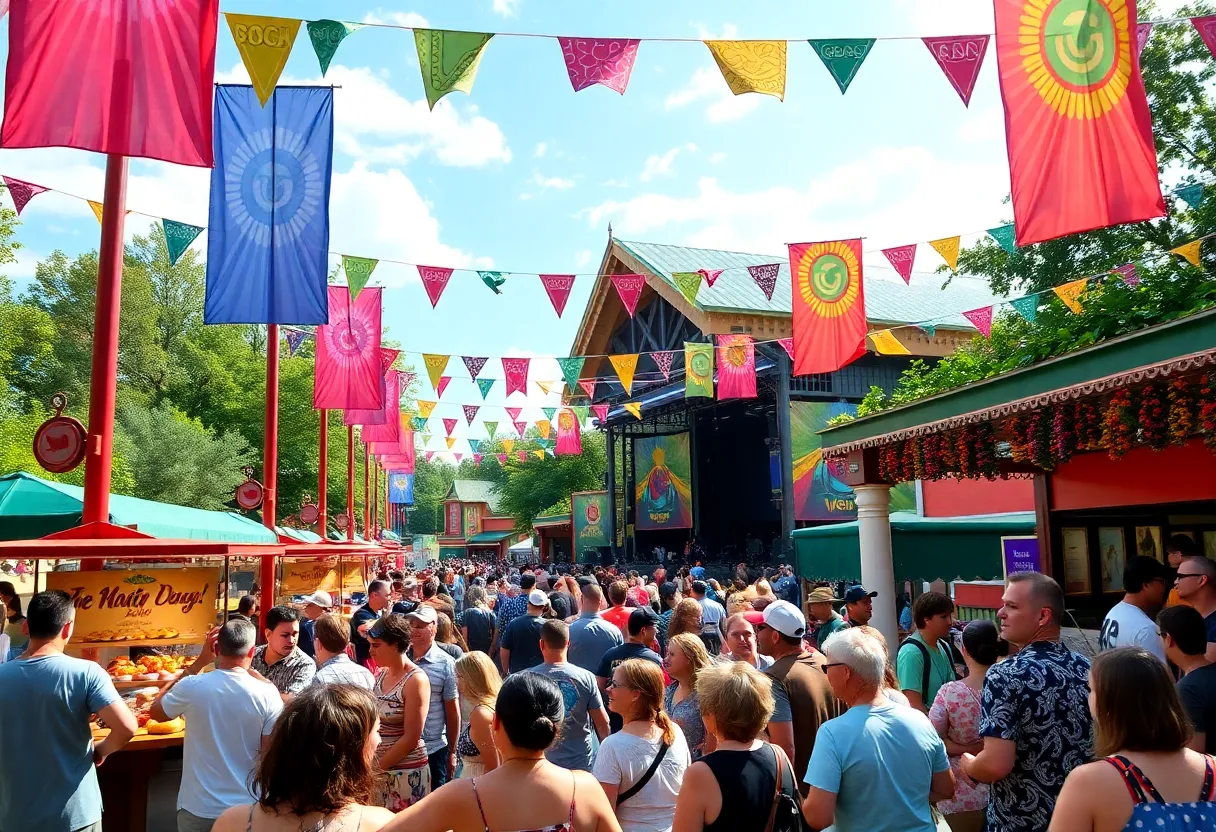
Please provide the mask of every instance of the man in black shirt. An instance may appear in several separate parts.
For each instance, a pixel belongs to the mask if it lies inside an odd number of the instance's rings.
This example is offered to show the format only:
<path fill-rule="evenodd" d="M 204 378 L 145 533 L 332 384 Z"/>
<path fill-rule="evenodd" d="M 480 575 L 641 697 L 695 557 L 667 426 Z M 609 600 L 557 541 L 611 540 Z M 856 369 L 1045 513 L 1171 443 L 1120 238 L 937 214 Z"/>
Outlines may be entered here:
<path fill-rule="evenodd" d="M 1216 666 L 1209 662 L 1204 655 L 1208 644 L 1205 624 L 1202 614 L 1185 604 L 1164 609 L 1158 616 L 1157 621 L 1169 660 L 1185 674 L 1177 683 L 1178 692 L 1193 727 L 1193 735 L 1188 745 L 1192 750 L 1209 754 L 1216 752 Z"/>
<path fill-rule="evenodd" d="M 649 607 L 640 607 L 633 610 L 628 617 L 626 639 L 624 643 L 610 649 L 605 652 L 596 673 L 601 693 L 606 697 L 607 688 L 617 667 L 628 659 L 639 658 L 649 660 L 662 667 L 662 658 L 648 646 L 655 642 L 657 625 L 660 617 Z M 623 726 L 623 720 L 617 713 L 609 712 L 612 733 L 619 731 Z"/>
<path fill-rule="evenodd" d="M 351 618 L 351 642 L 354 646 L 356 661 L 366 667 L 370 661 L 370 645 L 366 637 L 367 630 L 390 605 L 390 588 L 386 581 L 374 580 L 368 586 L 368 600 L 366 604 L 355 611 Z"/>
<path fill-rule="evenodd" d="M 500 661 L 504 672 L 504 676 L 522 671 L 543 663 L 544 659 L 540 646 L 540 635 L 544 622 L 543 613 L 548 609 L 548 596 L 538 589 L 534 589 L 527 595 L 527 613 L 511 621 L 502 636 L 500 647 Z"/>

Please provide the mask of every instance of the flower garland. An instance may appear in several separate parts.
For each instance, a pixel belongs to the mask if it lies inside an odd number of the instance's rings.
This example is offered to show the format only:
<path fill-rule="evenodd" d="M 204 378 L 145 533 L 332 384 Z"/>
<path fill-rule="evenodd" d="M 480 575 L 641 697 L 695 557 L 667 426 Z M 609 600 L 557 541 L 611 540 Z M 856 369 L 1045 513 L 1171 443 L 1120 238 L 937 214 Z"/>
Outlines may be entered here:
<path fill-rule="evenodd" d="M 975 460 L 976 442 L 976 429 L 974 425 L 966 425 L 960 430 L 955 438 L 956 459 L 957 463 L 956 470 L 961 478 L 969 478 L 975 476 L 976 464 Z"/>
<path fill-rule="evenodd" d="M 1051 435 L 1051 451 L 1056 462 L 1066 462 L 1073 456 L 1078 444 L 1078 437 L 1075 425 L 1077 407 L 1064 403 L 1055 408 L 1052 418 Z"/>
<path fill-rule="evenodd" d="M 1117 459 L 1126 454 L 1132 447 L 1135 436 L 1135 417 L 1130 392 L 1126 388 L 1115 391 L 1106 409 L 1103 420 L 1103 445 L 1107 448 L 1110 458 Z"/>
<path fill-rule="evenodd" d="M 1154 450 L 1163 450 L 1169 443 L 1171 438 L 1167 416 L 1168 412 L 1164 400 L 1164 390 L 1160 384 L 1152 383 L 1143 388 L 1139 397 L 1139 424 L 1141 441 Z"/>
<path fill-rule="evenodd" d="M 1026 417 L 1019 415 L 1015 415 L 1008 420 L 1005 427 L 1005 431 L 1009 439 L 1011 457 L 1014 462 L 1027 462 L 1030 457 L 1028 446 L 1028 429 Z"/>
<path fill-rule="evenodd" d="M 1083 399 L 1076 402 L 1074 414 L 1074 428 L 1077 435 L 1076 446 L 1078 450 L 1100 450 L 1103 446 L 1102 422 L 1098 409 L 1092 400 Z"/>
<path fill-rule="evenodd" d="M 1197 424 L 1196 419 L 1195 398 L 1192 394 L 1190 387 L 1184 379 L 1175 379 L 1170 384 L 1168 393 L 1169 407 L 1168 423 L 1170 440 L 1174 445 L 1183 446 L 1196 431 Z"/>
<path fill-rule="evenodd" d="M 942 478 L 943 472 L 941 449 L 943 442 L 943 437 L 938 434 L 931 434 L 924 437 L 921 443 L 923 456 L 924 478 L 930 480 L 936 480 Z"/>
<path fill-rule="evenodd" d="M 1200 407 L 1199 417 L 1206 446 L 1216 453 L 1216 373 L 1207 374 L 1199 393 Z"/>
<path fill-rule="evenodd" d="M 988 480 L 995 480 L 1000 474 L 999 463 L 996 452 L 996 437 L 991 423 L 984 422 L 975 426 L 974 436 L 975 466 L 978 473 Z"/>
<path fill-rule="evenodd" d="M 1031 413 L 1028 419 L 1027 430 L 1028 448 L 1031 461 L 1038 467 L 1044 470 L 1054 470 L 1057 461 L 1053 453 L 1054 445 L 1052 429 L 1053 423 L 1053 414 L 1051 409 L 1045 408 Z"/>

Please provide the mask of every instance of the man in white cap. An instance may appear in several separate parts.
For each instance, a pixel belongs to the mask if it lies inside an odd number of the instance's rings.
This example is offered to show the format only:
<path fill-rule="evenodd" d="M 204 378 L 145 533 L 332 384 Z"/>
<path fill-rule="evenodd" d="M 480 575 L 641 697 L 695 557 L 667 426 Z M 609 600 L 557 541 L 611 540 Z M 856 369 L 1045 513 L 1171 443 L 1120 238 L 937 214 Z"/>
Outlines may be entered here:
<path fill-rule="evenodd" d="M 438 615 L 433 606 L 421 605 L 405 617 L 410 627 L 410 641 L 409 656 L 426 674 L 430 683 L 430 699 L 423 727 L 422 738 L 426 745 L 433 789 L 455 777 L 457 759 L 456 744 L 460 727 L 460 717 L 457 685 L 453 658 L 435 644 Z"/>
<path fill-rule="evenodd" d="M 315 635 L 315 622 L 322 616 L 330 612 L 333 606 L 333 600 L 329 593 L 322 591 L 318 591 L 304 598 L 303 618 L 301 622 L 300 633 L 297 646 L 311 658 L 316 658 L 316 652 L 314 643 Z"/>
<path fill-rule="evenodd" d="M 822 723 L 839 715 L 840 709 L 826 676 L 812 654 L 804 649 L 802 639 L 806 631 L 806 620 L 800 610 L 788 602 L 779 600 L 771 603 L 763 609 L 763 622 L 756 626 L 757 646 L 762 654 L 772 657 L 775 663 L 764 672 L 773 680 L 772 690 L 776 707 L 768 725 L 769 740 L 782 747 L 794 766 L 794 772 L 804 796 L 808 788 L 803 781 L 817 732 Z"/>
<path fill-rule="evenodd" d="M 548 597 L 543 591 L 534 588 L 528 592 L 526 614 L 512 620 L 503 634 L 500 646 L 500 659 L 504 676 L 531 668 L 544 663 L 544 658 L 540 646 L 541 630 L 544 624 L 543 614 L 548 609 L 549 603 Z"/>

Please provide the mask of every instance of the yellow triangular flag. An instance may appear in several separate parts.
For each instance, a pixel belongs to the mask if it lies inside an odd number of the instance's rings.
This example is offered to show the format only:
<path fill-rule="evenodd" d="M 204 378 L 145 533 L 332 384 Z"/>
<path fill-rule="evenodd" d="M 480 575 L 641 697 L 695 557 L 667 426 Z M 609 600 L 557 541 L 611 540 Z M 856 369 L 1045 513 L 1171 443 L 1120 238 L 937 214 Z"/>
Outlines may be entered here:
<path fill-rule="evenodd" d="M 532 452 L 538 459 L 544 459 L 545 455 L 545 450 L 535 450 Z"/>
<path fill-rule="evenodd" d="M 546 395 L 550 394 L 556 382 L 550 381 L 535 381 L 537 387 Z"/>
<path fill-rule="evenodd" d="M 787 41 L 705 41 L 731 91 L 736 95 L 753 92 L 771 95 L 783 100 L 786 80 Z"/>
<path fill-rule="evenodd" d="M 1200 258 L 1202 239 L 1198 239 L 1170 250 L 1170 253 L 1179 255 L 1198 268 L 1201 265 Z"/>
<path fill-rule="evenodd" d="M 103 222 L 103 203 L 97 202 L 90 200 L 86 200 L 93 211 L 99 224 Z"/>
<path fill-rule="evenodd" d="M 422 418 L 426 419 L 430 417 L 437 403 L 432 401 L 419 401 L 417 402 L 419 414 Z"/>
<path fill-rule="evenodd" d="M 541 436 L 541 438 L 547 440 L 549 437 L 551 429 L 551 424 L 549 420 L 543 419 L 539 419 L 535 424 Z"/>
<path fill-rule="evenodd" d="M 641 420 L 641 404 L 637 402 L 628 402 L 623 404 L 623 407 L 630 413 L 634 415 L 637 419 Z"/>
<path fill-rule="evenodd" d="M 1068 308 L 1075 314 L 1082 314 L 1083 308 L 1079 299 L 1087 289 L 1088 277 L 1077 280 L 1054 287 L 1055 293 Z"/>
<path fill-rule="evenodd" d="M 943 258 L 952 271 L 957 271 L 958 260 L 960 247 L 960 235 L 928 242 Z"/>
<path fill-rule="evenodd" d="M 634 376 L 639 358 L 639 354 L 632 354 L 628 355 L 615 355 L 609 356 L 612 365 L 618 376 L 627 395 L 631 395 Z"/>
<path fill-rule="evenodd" d="M 906 355 L 910 354 L 910 350 L 903 345 L 890 330 L 881 330 L 869 334 L 875 349 L 879 354 L 888 355 Z"/>
<path fill-rule="evenodd" d="M 260 102 L 264 107 L 273 91 L 289 57 L 295 39 L 302 21 L 297 19 L 229 13 L 225 13 L 232 35 Z"/>
<path fill-rule="evenodd" d="M 514 447 L 514 439 L 503 439 L 501 445 L 502 443 L 503 452 L 507 454 L 511 453 Z"/>
<path fill-rule="evenodd" d="M 446 437 L 445 439 L 447 446 L 449 450 L 453 447 L 458 438 L 455 437 Z"/>
<path fill-rule="evenodd" d="M 438 390 L 441 377 L 446 369 L 450 359 L 450 355 L 428 354 L 423 354 L 424 362 L 430 380 L 433 387 Z"/>

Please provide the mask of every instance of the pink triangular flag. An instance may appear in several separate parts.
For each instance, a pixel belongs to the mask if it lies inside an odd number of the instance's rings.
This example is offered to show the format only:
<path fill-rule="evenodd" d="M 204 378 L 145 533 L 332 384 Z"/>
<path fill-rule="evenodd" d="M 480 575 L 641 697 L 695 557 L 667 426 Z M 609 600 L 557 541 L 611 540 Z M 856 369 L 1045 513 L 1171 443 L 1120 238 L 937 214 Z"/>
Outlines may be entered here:
<path fill-rule="evenodd" d="M 452 432 L 457 424 L 457 419 L 453 418 L 443 418 L 442 420 L 445 430 L 447 436 L 451 436 Z"/>
<path fill-rule="evenodd" d="M 609 405 L 607 404 L 597 404 L 591 406 L 591 409 L 599 423 L 602 425 L 606 423 L 608 415 Z"/>
<path fill-rule="evenodd" d="M 522 439 L 526 430 L 527 425 L 527 421 L 514 421 L 513 425 Z"/>
<path fill-rule="evenodd" d="M 416 378 L 416 373 L 409 371 L 398 371 L 398 377 L 400 389 L 403 393 Z"/>
<path fill-rule="evenodd" d="M 749 274 L 764 293 L 767 299 L 771 302 L 780 268 L 780 263 L 775 263 L 748 267 Z"/>
<path fill-rule="evenodd" d="M 561 317 L 574 284 L 575 276 L 559 274 L 541 274 L 539 276 L 551 302 L 559 318 Z"/>
<path fill-rule="evenodd" d="M 433 267 L 418 265 L 417 269 L 433 308 L 437 306 L 438 301 L 446 286 L 454 270 L 450 268 Z"/>
<path fill-rule="evenodd" d="M 1124 283 L 1130 287 L 1136 287 L 1141 281 L 1138 275 L 1137 267 L 1135 263 L 1129 263 L 1112 270 L 1112 272 L 1120 276 Z"/>
<path fill-rule="evenodd" d="M 558 41 L 561 47 L 573 89 L 578 92 L 597 83 L 624 95 L 635 62 L 640 40 L 632 39 L 598 39 L 559 37 Z"/>
<path fill-rule="evenodd" d="M 580 388 L 586 393 L 586 395 L 593 398 L 595 393 L 595 388 L 597 383 L 596 379 L 580 379 L 578 383 Z"/>
<path fill-rule="evenodd" d="M 670 381 L 670 373 L 675 354 L 672 352 L 655 352 L 648 354 L 663 374 L 665 381 Z"/>
<path fill-rule="evenodd" d="M 505 410 L 511 421 L 518 421 L 523 408 L 513 407 L 506 407 Z"/>
<path fill-rule="evenodd" d="M 479 467 L 483 459 L 483 455 L 479 453 L 473 454 L 473 459 L 475 466 Z"/>
<path fill-rule="evenodd" d="M 527 450 L 518 450 L 517 453 L 517 458 L 522 462 L 527 462 Z"/>
<path fill-rule="evenodd" d="M 1212 54 L 1216 57 L 1216 15 L 1212 16 L 1200 17 L 1191 18 L 1191 22 L 1199 33 L 1204 43 Z"/>
<path fill-rule="evenodd" d="M 897 272 L 904 280 L 906 284 L 910 284 L 910 279 L 914 263 L 917 246 L 915 243 L 881 250 Z"/>
<path fill-rule="evenodd" d="M 1141 55 L 1151 33 L 1153 27 L 1153 23 L 1138 23 L 1136 37 L 1137 57 Z"/>
<path fill-rule="evenodd" d="M 476 357 L 462 356 L 462 360 L 472 379 L 476 380 L 479 374 L 489 359 L 485 357 Z"/>
<path fill-rule="evenodd" d="M 463 457 L 463 453 L 459 452 L 453 452 L 453 456 L 456 462 L 460 463 Z"/>
<path fill-rule="evenodd" d="M 507 454 L 503 453 L 497 453 L 496 456 L 500 465 L 505 465 L 507 461 Z"/>
<path fill-rule="evenodd" d="M 10 192 L 18 216 L 27 203 L 35 196 L 49 190 L 45 187 L 6 176 L 1 177 Z M 4 2 L 5 8 L 8 2 Z"/>
<path fill-rule="evenodd" d="M 462 406 L 465 418 L 468 424 L 471 425 L 475 418 L 479 410 L 479 406 L 475 405 L 466 405 L 468 404 Z"/>
<path fill-rule="evenodd" d="M 794 339 L 792 338 L 785 338 L 777 339 L 777 341 L 780 345 L 787 353 L 792 361 L 794 358 Z"/>
<path fill-rule="evenodd" d="M 433 459 L 436 452 L 428 450 L 425 454 L 426 462 L 432 462 Z"/>
<path fill-rule="evenodd" d="M 634 316 L 645 282 L 644 276 L 639 274 L 619 274 L 611 276 L 611 280 L 618 293 L 621 301 L 631 318 Z"/>
<path fill-rule="evenodd" d="M 506 395 L 509 396 L 516 391 L 527 394 L 527 377 L 530 363 L 530 359 L 524 358 L 505 358 L 501 359 L 504 370 L 506 386 Z"/>
<path fill-rule="evenodd" d="M 724 269 L 714 269 L 710 270 L 704 269 L 698 269 L 697 271 L 704 279 L 708 287 L 712 287 L 719 276 L 723 273 Z"/>
<path fill-rule="evenodd" d="M 965 106 L 968 106 L 990 39 L 989 34 L 968 36 L 926 37 L 922 39 L 962 100 Z"/>
<path fill-rule="evenodd" d="M 991 333 L 994 307 L 990 306 L 962 312 L 962 315 L 970 321 L 985 337 L 989 337 Z"/>
<path fill-rule="evenodd" d="M 441 376 L 438 384 L 436 388 L 437 396 L 441 398 L 448 385 L 449 385 L 452 379 L 450 376 Z"/>

